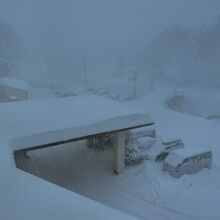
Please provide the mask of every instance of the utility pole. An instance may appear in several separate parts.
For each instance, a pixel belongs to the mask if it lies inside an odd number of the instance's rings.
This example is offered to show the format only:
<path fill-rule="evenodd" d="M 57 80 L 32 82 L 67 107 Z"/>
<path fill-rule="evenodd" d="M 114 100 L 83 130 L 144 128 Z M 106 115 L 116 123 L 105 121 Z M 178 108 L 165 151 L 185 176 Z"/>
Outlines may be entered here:
<path fill-rule="evenodd" d="M 123 57 L 121 55 L 118 62 L 119 72 L 119 77 L 121 77 L 123 75 L 124 67 Z"/>
<path fill-rule="evenodd" d="M 83 56 L 82 63 L 83 61 L 83 66 L 84 80 L 84 86 L 87 87 L 88 80 L 87 77 L 87 60 L 88 62 L 87 56 Z"/>
<path fill-rule="evenodd" d="M 136 99 L 136 81 L 138 72 L 134 70 L 132 72 L 130 69 L 130 72 L 133 76 L 133 98 Z"/>

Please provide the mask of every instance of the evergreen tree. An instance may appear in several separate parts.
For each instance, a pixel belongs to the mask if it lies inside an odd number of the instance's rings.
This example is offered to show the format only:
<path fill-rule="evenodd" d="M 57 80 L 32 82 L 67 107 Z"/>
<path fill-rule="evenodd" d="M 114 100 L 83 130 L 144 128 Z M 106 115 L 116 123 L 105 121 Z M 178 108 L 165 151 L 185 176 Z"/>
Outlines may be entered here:
<path fill-rule="evenodd" d="M 15 62 L 21 53 L 20 46 L 20 42 L 18 37 L 15 31 L 8 25 L 0 22 L 0 76 L 5 76 L 9 75 L 14 66 Z"/>

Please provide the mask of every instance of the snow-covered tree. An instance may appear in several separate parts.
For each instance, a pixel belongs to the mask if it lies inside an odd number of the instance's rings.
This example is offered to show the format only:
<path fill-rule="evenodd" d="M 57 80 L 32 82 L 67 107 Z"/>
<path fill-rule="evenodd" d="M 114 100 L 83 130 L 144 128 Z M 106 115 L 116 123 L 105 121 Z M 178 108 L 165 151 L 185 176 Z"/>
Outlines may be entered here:
<path fill-rule="evenodd" d="M 20 43 L 19 38 L 15 31 L 8 25 L 4 23 L 0 22 L 0 76 L 5 76 L 10 75 L 11 70 L 12 70 L 15 63 L 15 62 L 21 53 Z"/>
<path fill-rule="evenodd" d="M 138 139 L 134 138 L 130 139 L 128 139 L 126 140 L 125 155 L 125 164 L 130 165 L 136 164 L 137 163 L 145 159 L 146 159 L 146 154 L 141 147 L 138 141 Z"/>
<path fill-rule="evenodd" d="M 220 69 L 220 15 L 215 21 L 213 25 L 193 26 L 187 26 L 175 25 L 166 29 L 153 39 L 146 50 L 145 58 L 148 70 L 158 78 L 161 80 L 166 80 L 170 82 L 185 84 L 195 84 L 195 82 L 211 84 L 216 82 L 220 83 L 220 77 L 219 73 Z"/>

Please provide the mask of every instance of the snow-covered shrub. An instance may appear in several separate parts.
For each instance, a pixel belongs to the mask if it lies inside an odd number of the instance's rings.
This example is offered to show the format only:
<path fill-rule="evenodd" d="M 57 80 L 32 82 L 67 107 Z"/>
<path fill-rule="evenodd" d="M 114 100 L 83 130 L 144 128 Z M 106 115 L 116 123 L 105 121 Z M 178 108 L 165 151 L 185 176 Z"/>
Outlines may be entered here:
<path fill-rule="evenodd" d="M 136 164 L 146 158 L 147 155 L 146 150 L 152 146 L 155 142 L 156 135 L 156 131 L 154 126 L 147 126 L 149 127 L 137 128 L 132 130 L 128 132 L 127 133 L 126 143 L 125 152 L 125 163 L 128 165 Z"/>
<path fill-rule="evenodd" d="M 96 149 L 99 150 L 104 150 L 102 151 L 109 149 L 111 149 L 113 146 L 113 139 L 111 135 L 102 135 L 92 138 L 88 139 L 86 142 L 87 146 L 90 148 Z"/>
<path fill-rule="evenodd" d="M 142 161 L 142 160 L 146 159 L 147 155 L 147 149 L 151 147 L 155 142 L 155 139 L 148 137 L 142 137 L 138 138 L 128 139 L 126 140 L 125 155 L 125 164 L 130 165 L 135 164 Z"/>
<path fill-rule="evenodd" d="M 135 129 L 132 131 L 127 132 L 125 143 L 125 164 L 130 165 L 135 164 L 141 161 L 146 158 L 146 150 L 150 147 L 155 143 L 155 138 L 153 138 L 146 135 L 149 134 L 149 129 L 142 128 L 144 129 Z M 91 148 L 98 150 L 103 150 L 112 149 L 113 147 L 114 142 L 113 137 L 112 135 L 101 135 L 96 137 L 88 139 L 86 142 L 88 147 Z"/>

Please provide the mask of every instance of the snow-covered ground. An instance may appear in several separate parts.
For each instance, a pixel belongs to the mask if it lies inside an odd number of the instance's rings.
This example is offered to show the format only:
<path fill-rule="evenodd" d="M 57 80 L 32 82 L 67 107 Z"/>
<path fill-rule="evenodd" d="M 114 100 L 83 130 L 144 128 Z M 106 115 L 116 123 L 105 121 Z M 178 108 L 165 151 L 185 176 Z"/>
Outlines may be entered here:
<path fill-rule="evenodd" d="M 112 171 L 112 150 L 101 152 L 86 148 L 84 141 L 50 149 L 46 149 L 29 153 L 30 159 L 26 159 L 19 165 L 24 169 L 52 182 L 97 201 L 141 219 L 162 220 L 162 219 L 173 220 L 180 219 L 195 220 L 199 219 L 216 220 L 220 220 L 220 213 L 219 209 L 220 199 L 220 159 L 219 136 L 220 124 L 214 121 L 188 114 L 184 114 L 164 107 L 164 100 L 172 94 L 174 89 L 160 85 L 150 93 L 137 100 L 130 101 L 122 104 L 129 107 L 136 108 L 152 115 L 156 122 L 156 126 L 159 136 L 164 137 L 182 137 L 186 148 L 211 149 L 213 153 L 213 166 L 211 170 L 205 169 L 198 173 L 191 175 L 185 175 L 179 179 L 174 179 L 161 170 L 161 163 L 146 161 L 138 165 L 127 167 L 124 174 L 119 176 L 115 176 Z M 199 112 L 203 107 L 189 101 L 199 94 L 208 112 L 216 112 L 220 107 L 218 95 L 220 91 L 188 90 L 184 105 L 196 112 L 196 106 Z M 214 105 L 208 105 L 211 99 Z"/>
<path fill-rule="evenodd" d="M 173 110 L 192 115 L 197 116 L 211 120 L 214 120 L 219 121 L 220 119 L 220 103 L 220 98 L 218 92 L 212 90 L 212 91 L 198 91 L 188 89 L 188 91 L 179 95 L 174 93 L 168 100 L 167 98 L 167 105 Z"/>
<path fill-rule="evenodd" d="M 102 121 L 110 117 L 111 118 L 117 115 L 125 115 L 129 112 L 128 108 L 122 106 L 110 109 L 111 103 L 107 100 L 93 96 L 85 96 L 85 101 L 83 105 L 82 97 L 77 96 L 73 98 L 69 97 L 67 98 L 14 102 L 0 104 L 0 171 L 1 175 L 0 186 L 0 219 L 4 219 L 8 220 L 15 219 L 22 220 L 31 219 L 35 220 L 42 219 L 88 219 L 134 219 L 127 215 L 96 202 L 88 198 L 83 197 L 73 192 L 68 191 L 20 170 L 16 169 L 13 157 L 13 149 L 12 139 L 29 136 L 38 133 L 76 127 L 80 125 L 88 125 L 88 123 L 95 123 L 100 120 Z M 108 111 L 104 111 L 96 115 L 97 109 L 102 101 Z M 88 112 L 83 116 L 82 105 L 84 110 Z M 96 105 L 90 105 L 95 102 L 97 100 Z M 74 114 L 78 111 L 78 115 Z M 75 102 L 80 101 L 80 104 Z M 106 105 L 108 102 L 110 106 Z"/>

